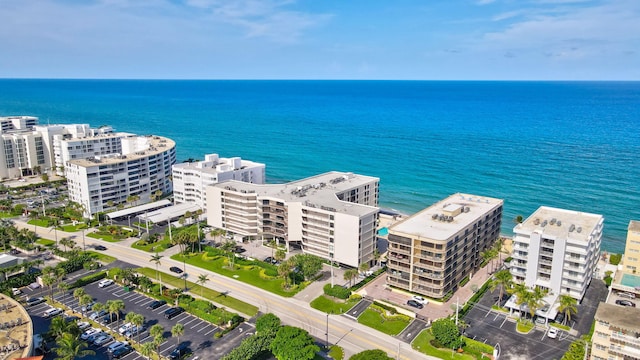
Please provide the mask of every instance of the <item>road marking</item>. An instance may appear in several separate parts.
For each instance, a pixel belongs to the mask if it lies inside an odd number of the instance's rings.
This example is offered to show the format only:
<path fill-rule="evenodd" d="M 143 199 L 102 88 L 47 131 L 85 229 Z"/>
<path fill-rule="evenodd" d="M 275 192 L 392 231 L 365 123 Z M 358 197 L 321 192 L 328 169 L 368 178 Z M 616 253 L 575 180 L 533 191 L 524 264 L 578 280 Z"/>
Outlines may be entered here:
<path fill-rule="evenodd" d="M 141 300 L 139 300 L 136 302 L 134 303 L 137 305 L 144 301 L 146 301 L 150 299 L 145 296 L 143 296 Z"/>
<path fill-rule="evenodd" d="M 216 328 L 215 326 L 212 330 L 204 334 L 204 336 L 206 336 L 215 331 L 216 329 Z"/>
<path fill-rule="evenodd" d="M 197 316 L 196 318 L 195 316 L 191 321 L 184 323 L 183 326 L 185 326 L 196 320 L 198 320 Z"/>

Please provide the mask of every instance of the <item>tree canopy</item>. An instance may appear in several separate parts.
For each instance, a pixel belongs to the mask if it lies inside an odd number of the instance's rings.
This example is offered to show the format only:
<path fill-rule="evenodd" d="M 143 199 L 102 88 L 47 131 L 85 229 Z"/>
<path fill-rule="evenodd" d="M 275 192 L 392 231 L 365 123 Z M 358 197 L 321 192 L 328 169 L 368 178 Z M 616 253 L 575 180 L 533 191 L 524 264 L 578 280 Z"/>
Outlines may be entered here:
<path fill-rule="evenodd" d="M 271 313 L 267 313 L 256 320 L 256 329 L 257 333 L 266 335 L 271 334 L 275 335 L 280 328 L 281 322 L 280 318 L 275 315 Z"/>
<path fill-rule="evenodd" d="M 279 360 L 310 360 L 314 359 L 315 355 L 320 349 L 314 342 L 313 338 L 309 334 L 308 332 L 302 329 L 290 326 L 283 326 L 278 331 L 271 345 L 271 350 L 274 356 Z"/>
<path fill-rule="evenodd" d="M 377 349 L 373 350 L 366 350 L 362 352 L 355 354 L 348 359 L 350 360 L 393 360 L 393 358 L 389 357 L 384 351 Z"/>
<path fill-rule="evenodd" d="M 441 343 L 444 347 L 456 349 L 461 347 L 465 344 L 460 334 L 459 328 L 458 328 L 453 320 L 446 318 L 443 319 L 439 319 L 433 322 L 431 330 L 433 334 L 437 341 Z"/>

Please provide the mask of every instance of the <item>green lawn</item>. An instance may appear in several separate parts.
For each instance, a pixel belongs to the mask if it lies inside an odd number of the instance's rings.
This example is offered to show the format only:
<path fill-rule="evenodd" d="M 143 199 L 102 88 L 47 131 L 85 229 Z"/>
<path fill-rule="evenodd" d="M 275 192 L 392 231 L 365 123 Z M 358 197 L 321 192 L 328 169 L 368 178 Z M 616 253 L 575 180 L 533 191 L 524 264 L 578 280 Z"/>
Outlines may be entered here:
<path fill-rule="evenodd" d="M 100 239 L 109 242 L 118 242 L 121 240 L 116 239 L 111 235 L 107 234 L 95 233 L 90 233 L 86 235 L 86 236 L 97 239 Z"/>
<path fill-rule="evenodd" d="M 199 285 L 189 281 L 187 281 L 187 286 L 192 294 L 206 298 L 219 304 L 251 316 L 256 315 L 258 311 L 257 307 L 213 290 Z M 184 288 L 184 279 L 179 278 L 163 272 L 160 272 L 163 284 L 167 284 L 179 288 Z M 149 268 L 138 268 L 137 271 L 155 281 L 157 281 L 157 274 L 155 269 Z"/>
<path fill-rule="evenodd" d="M 41 238 L 37 240 L 36 239 L 36 243 L 42 245 L 46 247 L 49 247 L 55 245 L 56 241 L 47 239 Z"/>
<path fill-rule="evenodd" d="M 162 240 L 144 245 L 139 245 L 140 242 L 143 242 L 143 240 L 140 240 L 134 243 L 133 243 L 131 247 L 137 249 L 152 253 L 161 252 L 171 247 L 171 243 L 169 239 L 164 239 L 166 240 Z"/>
<path fill-rule="evenodd" d="M 474 356 L 467 354 L 462 354 L 455 352 L 449 349 L 435 348 L 430 342 L 435 339 L 429 330 L 424 330 L 413 340 L 412 344 L 412 348 L 427 355 L 433 356 L 442 359 L 471 360 L 475 360 Z"/>
<path fill-rule="evenodd" d="M 67 224 L 61 225 L 60 227 L 63 231 L 68 232 L 76 232 L 80 230 L 85 229 L 87 228 L 86 224 L 82 223 L 78 223 L 77 225 Z"/>
<path fill-rule="evenodd" d="M 205 254 L 197 254 L 193 256 L 187 256 L 186 262 L 192 265 L 215 272 L 221 275 L 226 276 L 271 292 L 284 297 L 291 297 L 304 288 L 300 287 L 288 291 L 283 288 L 284 280 L 277 277 L 271 277 L 263 275 L 266 270 L 254 263 L 251 265 L 243 265 L 252 262 L 236 260 L 236 269 L 234 270 L 226 266 L 228 261 L 226 256 L 218 256 L 208 259 Z M 176 254 L 170 258 L 181 261 L 183 260 L 181 254 Z"/>
<path fill-rule="evenodd" d="M 87 250 L 89 251 L 85 251 L 93 256 L 91 257 L 93 257 L 100 261 L 107 263 L 107 264 L 112 262 L 116 260 L 116 258 L 112 256 L 107 255 L 103 253 Z"/>
<path fill-rule="evenodd" d="M 312 301 L 310 304 L 311 307 L 326 313 L 333 314 L 343 314 L 360 301 L 359 298 L 350 299 L 345 302 L 337 299 L 333 299 L 324 295 L 321 295 Z"/>
<path fill-rule="evenodd" d="M 370 308 L 364 311 L 358 318 L 358 322 L 365 325 L 392 336 L 398 334 L 409 324 L 411 320 L 408 316 L 399 314 L 387 317 L 386 319 L 378 312 Z"/>
<path fill-rule="evenodd" d="M 49 222 L 46 220 L 36 219 L 32 219 L 33 220 L 29 220 L 27 223 L 31 225 L 35 225 L 41 227 L 47 227 L 49 226 Z"/>
<path fill-rule="evenodd" d="M 517 330 L 522 333 L 529 333 L 534 327 L 535 326 L 533 322 L 528 320 L 518 320 L 517 325 Z"/>
<path fill-rule="evenodd" d="M 0 218 L 10 218 L 16 216 L 12 214 L 13 213 L 7 212 L 0 212 Z"/>

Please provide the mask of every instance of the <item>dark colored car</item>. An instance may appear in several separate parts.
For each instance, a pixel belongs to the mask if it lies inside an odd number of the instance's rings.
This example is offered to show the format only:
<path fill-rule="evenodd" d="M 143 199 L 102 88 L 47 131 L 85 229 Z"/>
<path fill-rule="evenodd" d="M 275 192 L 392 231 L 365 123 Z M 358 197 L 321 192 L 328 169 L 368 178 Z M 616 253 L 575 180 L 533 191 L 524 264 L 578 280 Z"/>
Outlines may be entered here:
<path fill-rule="evenodd" d="M 10 252 L 10 254 L 15 255 L 19 254 L 22 252 L 16 249 L 12 249 Z"/>
<path fill-rule="evenodd" d="M 423 304 L 415 300 L 408 300 L 407 303 L 407 305 L 420 309 L 421 309 L 425 306 Z"/>
<path fill-rule="evenodd" d="M 171 268 L 170 266 L 170 271 L 171 271 L 178 274 L 182 274 L 183 272 L 183 270 L 178 267 L 174 266 L 172 266 Z"/>
<path fill-rule="evenodd" d="M 119 318 L 123 318 L 123 314 L 119 314 L 120 315 L 118 318 L 118 314 L 115 313 L 111 313 L 104 316 L 100 322 L 105 325 L 109 324 L 116 321 Z"/>
<path fill-rule="evenodd" d="M 171 319 L 185 311 L 184 310 L 182 307 L 172 307 L 164 312 L 164 315 L 166 319 Z"/>
<path fill-rule="evenodd" d="M 127 355 L 133 351 L 133 349 L 131 346 L 127 345 L 126 346 L 120 347 L 114 350 L 112 354 L 112 357 L 116 359 L 118 359 Z"/>
<path fill-rule="evenodd" d="M 614 302 L 618 305 L 632 307 L 636 307 L 636 304 L 628 300 L 617 300 Z"/>
<path fill-rule="evenodd" d="M 559 312 L 555 318 L 554 321 L 559 324 L 561 324 L 563 323 L 565 318 L 565 314 L 563 312 Z"/>
<path fill-rule="evenodd" d="M 182 358 L 186 355 L 190 353 L 190 351 L 186 343 L 181 343 L 170 353 L 169 358 L 171 360 L 178 360 Z"/>
<path fill-rule="evenodd" d="M 146 307 L 149 309 L 156 309 L 166 304 L 166 301 L 164 300 L 155 300 Z"/>
<path fill-rule="evenodd" d="M 234 250 L 232 250 L 236 253 L 243 253 L 247 251 L 246 249 L 240 246 L 236 246 Z"/>
<path fill-rule="evenodd" d="M 101 245 L 96 245 L 94 248 L 97 250 L 103 251 L 108 249 L 105 246 Z"/>

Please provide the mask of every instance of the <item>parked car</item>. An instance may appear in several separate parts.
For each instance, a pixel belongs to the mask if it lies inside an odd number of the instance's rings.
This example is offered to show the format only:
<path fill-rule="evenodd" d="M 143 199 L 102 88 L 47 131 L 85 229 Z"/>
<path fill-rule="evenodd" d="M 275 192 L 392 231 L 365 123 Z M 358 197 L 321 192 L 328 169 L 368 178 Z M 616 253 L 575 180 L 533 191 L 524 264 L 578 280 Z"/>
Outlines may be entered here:
<path fill-rule="evenodd" d="M 64 318 L 65 322 L 69 323 L 73 322 L 77 322 L 80 318 L 76 316 L 65 316 Z"/>
<path fill-rule="evenodd" d="M 617 300 L 614 302 L 618 305 L 632 307 L 636 307 L 636 304 L 628 300 Z"/>
<path fill-rule="evenodd" d="M 87 330 L 80 336 L 81 340 L 86 340 L 91 336 L 95 334 L 100 333 L 103 331 L 97 328 L 91 328 Z"/>
<path fill-rule="evenodd" d="M 565 314 L 563 312 L 559 312 L 556 316 L 554 320 L 556 323 L 561 324 L 563 323 L 565 318 Z"/>
<path fill-rule="evenodd" d="M 97 245 L 93 248 L 97 250 L 104 251 L 108 249 L 105 246 L 101 245 Z"/>
<path fill-rule="evenodd" d="M 112 353 L 116 350 L 122 347 L 128 346 L 129 344 L 128 342 L 124 341 L 117 341 L 107 347 L 107 351 L 110 353 Z"/>
<path fill-rule="evenodd" d="M 145 330 L 144 326 L 136 326 L 134 325 L 128 330 L 124 333 L 124 336 L 128 338 L 131 338 L 145 331 L 146 329 Z"/>
<path fill-rule="evenodd" d="M 408 300 L 407 303 L 407 305 L 420 309 L 421 309 L 425 306 L 423 304 L 415 300 Z"/>
<path fill-rule="evenodd" d="M 101 310 L 98 312 L 93 312 L 89 317 L 89 319 L 96 321 L 100 318 L 107 314 L 107 311 L 105 310 Z"/>
<path fill-rule="evenodd" d="M 127 345 L 120 347 L 113 351 L 112 353 L 112 357 L 116 359 L 122 358 L 123 357 L 127 355 L 133 351 L 133 349 L 130 345 Z"/>
<path fill-rule="evenodd" d="M 617 294 L 619 295 L 617 296 L 622 297 L 630 299 L 634 299 L 636 298 L 635 294 L 627 292 L 621 292 Z"/>
<path fill-rule="evenodd" d="M 39 304 L 45 302 L 45 299 L 41 297 L 36 297 L 34 298 L 30 298 L 26 300 L 26 305 L 31 306 Z"/>
<path fill-rule="evenodd" d="M 113 280 L 109 279 L 102 279 L 98 284 L 99 287 L 102 288 L 106 287 L 113 284 L 114 282 Z"/>
<path fill-rule="evenodd" d="M 190 353 L 187 343 L 181 343 L 170 353 L 169 358 L 171 360 L 176 360 L 181 359 L 185 356 Z"/>
<path fill-rule="evenodd" d="M 152 302 L 146 307 L 149 309 L 156 309 L 162 306 L 167 303 L 165 300 L 156 300 Z"/>
<path fill-rule="evenodd" d="M 172 307 L 164 312 L 164 315 L 166 319 L 171 319 L 185 311 L 184 310 L 182 307 Z"/>
<path fill-rule="evenodd" d="M 22 290 L 18 288 L 12 288 L 12 293 L 14 296 L 18 296 L 18 295 L 22 294 Z"/>
<path fill-rule="evenodd" d="M 42 286 L 39 283 L 35 282 L 30 284 L 29 283 L 28 287 L 33 290 L 40 288 Z"/>
<path fill-rule="evenodd" d="M 43 317 L 46 318 L 50 318 L 59 315 L 63 313 L 63 310 L 59 308 L 50 308 L 43 313 Z"/>
<path fill-rule="evenodd" d="M 558 330 L 556 328 L 552 327 L 550 327 L 547 333 L 547 335 L 548 337 L 553 339 L 557 338 L 558 334 Z"/>
<path fill-rule="evenodd" d="M 11 255 L 17 255 L 21 253 L 21 251 L 17 249 L 12 249 L 10 252 Z"/>
<path fill-rule="evenodd" d="M 82 306 L 81 310 L 84 314 L 84 312 L 91 311 L 93 306 L 95 303 L 96 302 L 92 302 L 92 303 Z"/>
<path fill-rule="evenodd" d="M 123 314 L 109 313 L 108 313 L 101 319 L 100 323 L 104 324 L 102 325 L 107 325 L 114 322 L 119 318 L 123 318 Z"/>
<path fill-rule="evenodd" d="M 132 323 L 125 323 L 118 329 L 118 333 L 123 334 L 130 329 L 133 325 Z"/>
<path fill-rule="evenodd" d="M 546 319 L 542 316 L 537 316 L 535 319 L 535 323 L 537 324 L 544 325 L 546 324 Z"/>
<path fill-rule="evenodd" d="M 424 298 L 421 296 L 415 295 L 412 297 L 412 301 L 413 300 L 420 303 L 424 305 L 428 304 L 428 301 Z"/>
<path fill-rule="evenodd" d="M 91 326 L 89 322 L 78 322 L 77 325 L 80 330 L 83 331 L 87 329 Z"/>
<path fill-rule="evenodd" d="M 170 266 L 170 271 L 171 271 L 178 274 L 182 274 L 183 272 L 183 270 L 178 267 L 174 266 L 172 266 L 171 268 Z"/>
<path fill-rule="evenodd" d="M 99 346 L 106 344 L 112 341 L 113 341 L 113 337 L 110 335 L 105 334 L 95 338 L 93 342 L 94 345 Z"/>
<path fill-rule="evenodd" d="M 101 329 L 99 332 L 89 335 L 86 340 L 88 343 L 92 343 L 98 338 L 104 335 L 104 334 Z"/>

